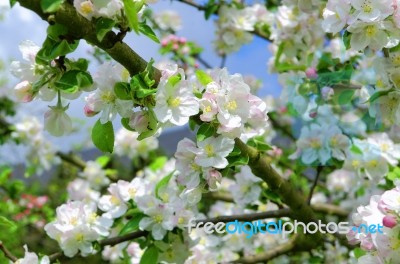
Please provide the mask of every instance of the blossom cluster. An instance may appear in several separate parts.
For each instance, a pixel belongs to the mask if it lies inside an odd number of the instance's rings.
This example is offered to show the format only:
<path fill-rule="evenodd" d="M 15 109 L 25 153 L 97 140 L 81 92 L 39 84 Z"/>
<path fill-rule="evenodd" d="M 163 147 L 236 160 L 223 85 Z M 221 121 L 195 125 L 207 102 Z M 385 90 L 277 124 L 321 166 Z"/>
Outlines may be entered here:
<path fill-rule="evenodd" d="M 43 132 L 43 127 L 39 120 L 34 117 L 25 117 L 22 121 L 18 122 L 14 125 L 14 130 L 11 137 L 19 143 L 23 144 L 28 147 L 26 156 L 26 160 L 29 168 L 28 171 L 35 171 L 39 174 L 45 171 L 50 170 L 52 166 L 59 163 L 60 159 L 56 155 L 57 149 L 46 138 Z"/>
<path fill-rule="evenodd" d="M 351 229 L 347 236 L 349 243 L 354 244 L 360 244 L 360 247 L 367 253 L 358 259 L 358 263 L 396 263 L 399 256 L 399 238 L 400 227 L 399 223 L 400 215 L 400 189 L 397 182 L 397 187 L 393 189 L 386 191 L 381 195 L 376 195 L 372 196 L 368 205 L 358 207 L 356 213 L 352 216 L 354 224 L 357 227 L 364 225 L 368 226 L 373 225 L 380 225 L 384 227 L 380 228 L 382 232 L 357 232 Z"/>
<path fill-rule="evenodd" d="M 216 50 L 221 54 L 228 54 L 239 50 L 241 46 L 250 42 L 253 38 L 251 32 L 254 31 L 257 25 L 266 23 L 269 19 L 269 15 L 265 7 L 260 4 L 255 4 L 252 6 L 245 7 L 241 9 L 224 5 L 219 8 L 218 14 L 219 18 L 216 22 L 217 28 L 216 34 L 217 38 L 214 43 Z"/>
<path fill-rule="evenodd" d="M 80 15 L 81 15 L 89 20 L 93 18 L 97 18 L 102 17 L 113 19 L 121 19 L 122 15 L 123 15 L 124 3 L 122 0 L 113 0 L 109 1 L 95 0 L 74 0 L 73 3 L 74 6 Z M 149 0 L 145 3 L 153 3 L 157 2 L 157 0 Z"/>
<path fill-rule="evenodd" d="M 30 252 L 29 253 L 28 248 L 25 244 L 24 247 L 25 251 L 25 255 L 24 257 L 17 260 L 14 264 L 50 264 L 50 261 L 48 256 L 43 256 L 39 259 L 38 255 L 36 253 Z"/>
<path fill-rule="evenodd" d="M 244 82 L 242 76 L 238 74 L 233 75 L 229 75 L 226 69 L 216 69 L 202 77 L 192 78 L 185 80 L 184 72 L 176 66 L 171 66 L 169 70 L 164 70 L 156 95 L 156 104 L 154 110 L 156 116 L 159 121 L 165 125 L 171 124 L 176 125 L 184 125 L 189 121 L 189 117 L 196 115 L 200 113 L 199 120 L 216 127 L 217 133 L 225 137 L 232 138 L 239 137 L 246 142 L 249 137 L 263 134 L 267 125 L 267 105 L 258 97 L 251 94 L 249 86 Z"/>
<path fill-rule="evenodd" d="M 96 206 L 92 204 L 87 204 L 80 201 L 71 201 L 66 204 L 64 204 L 57 208 L 55 221 L 48 224 L 44 228 L 48 236 L 57 241 L 66 256 L 72 257 L 80 251 L 82 256 L 86 256 L 95 253 L 96 250 L 93 245 L 92 242 L 109 235 L 109 229 L 113 223 L 112 219 L 104 215 L 98 215 Z"/>
<path fill-rule="evenodd" d="M 115 140 L 115 144 L 114 149 L 115 154 L 128 157 L 132 159 L 139 157 L 143 159 L 147 159 L 150 152 L 157 149 L 159 145 L 158 139 L 154 137 L 144 138 L 146 139 L 138 140 L 139 133 L 133 131 L 129 131 L 123 128 L 116 132 Z M 137 125 L 134 123 L 130 126 L 137 128 Z M 135 118 L 138 115 L 134 113 L 131 117 Z"/>
<path fill-rule="evenodd" d="M 325 39 L 324 31 L 321 26 L 321 20 L 319 11 L 319 7 L 322 2 L 317 0 L 317 7 L 308 12 L 304 12 L 299 9 L 298 1 L 285 1 L 284 4 L 279 6 L 275 12 L 271 13 L 268 23 L 271 34 L 270 37 L 273 41 L 269 46 L 269 50 L 273 55 L 268 62 L 269 71 L 274 72 L 280 72 L 290 70 L 300 70 L 304 71 L 306 67 L 310 67 L 314 60 L 310 61 L 310 57 L 312 58 L 319 53 L 314 51 L 322 49 Z"/>
<path fill-rule="evenodd" d="M 352 50 L 358 51 L 363 50 L 368 47 L 374 50 L 380 50 L 383 48 L 391 48 L 399 45 L 399 35 L 397 31 L 400 26 L 400 19 L 398 11 L 398 2 L 390 0 L 329 0 L 323 14 L 324 18 L 324 27 L 326 31 L 336 34 L 344 29 L 351 34 L 350 45 Z"/>
<path fill-rule="evenodd" d="M 228 164 L 226 157 L 232 152 L 234 145 L 234 140 L 220 136 L 218 137 L 210 137 L 200 142 L 196 143 L 186 138 L 182 140 L 178 143 L 177 150 L 175 154 L 176 162 L 176 168 L 179 173 L 177 180 L 180 185 L 185 186 L 188 190 L 198 188 L 201 182 L 200 176 L 202 175 L 210 190 L 215 190 L 218 188 L 217 184 L 221 182 L 222 176 L 218 169 L 224 169 Z"/>

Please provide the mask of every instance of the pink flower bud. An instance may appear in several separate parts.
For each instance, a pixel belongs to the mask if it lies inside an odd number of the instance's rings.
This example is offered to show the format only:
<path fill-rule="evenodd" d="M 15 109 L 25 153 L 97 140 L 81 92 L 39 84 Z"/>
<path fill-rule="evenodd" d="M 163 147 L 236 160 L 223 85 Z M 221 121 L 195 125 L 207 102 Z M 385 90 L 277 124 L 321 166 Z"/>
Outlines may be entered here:
<path fill-rule="evenodd" d="M 186 38 L 182 37 L 180 39 L 179 37 L 179 41 L 181 44 L 185 44 L 187 42 Z"/>
<path fill-rule="evenodd" d="M 93 111 L 90 107 L 89 105 L 85 105 L 84 108 L 84 113 L 87 117 L 91 117 L 97 114 L 98 112 Z"/>
<path fill-rule="evenodd" d="M 129 126 L 133 129 L 140 133 L 144 132 L 148 130 L 148 126 L 149 122 L 148 117 L 144 112 L 135 112 L 131 115 L 130 119 Z"/>
<path fill-rule="evenodd" d="M 363 239 L 360 244 L 360 248 L 364 250 L 369 251 L 373 250 L 375 247 L 372 241 L 368 238 L 367 239 Z"/>
<path fill-rule="evenodd" d="M 383 219 L 383 226 L 390 228 L 392 228 L 396 226 L 397 224 L 397 220 L 394 216 L 390 215 L 386 215 Z"/>
<path fill-rule="evenodd" d="M 22 81 L 15 86 L 14 90 L 15 96 L 16 96 L 18 101 L 23 102 L 29 102 L 33 100 L 32 87 L 31 83 L 27 81 Z"/>
<path fill-rule="evenodd" d="M 307 78 L 312 79 L 316 79 L 318 76 L 316 69 L 314 67 L 310 67 L 312 68 L 309 68 L 305 71 Z"/>
<path fill-rule="evenodd" d="M 161 45 L 164 47 L 168 45 L 168 39 L 162 39 L 161 41 Z"/>
<path fill-rule="evenodd" d="M 310 111 L 309 116 L 310 118 L 314 118 L 317 117 L 318 112 L 313 110 L 314 111 Z"/>
<path fill-rule="evenodd" d="M 174 44 L 173 47 L 174 50 L 178 50 L 179 49 L 179 45 L 178 44 Z"/>

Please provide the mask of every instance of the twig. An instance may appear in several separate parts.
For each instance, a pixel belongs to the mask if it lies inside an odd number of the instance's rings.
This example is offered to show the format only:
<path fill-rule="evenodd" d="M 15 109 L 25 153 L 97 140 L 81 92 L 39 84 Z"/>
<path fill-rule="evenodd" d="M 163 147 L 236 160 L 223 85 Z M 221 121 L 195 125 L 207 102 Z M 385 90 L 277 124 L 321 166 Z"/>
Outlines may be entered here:
<path fill-rule="evenodd" d="M 213 67 L 206 61 L 201 57 L 199 55 L 195 55 L 197 56 L 194 56 L 202 65 L 208 69 L 212 69 Z"/>
<path fill-rule="evenodd" d="M 241 221 L 251 222 L 252 221 L 271 218 L 290 217 L 291 211 L 288 207 L 284 209 L 276 210 L 272 211 L 257 213 L 238 215 L 221 216 L 213 218 L 205 219 L 195 221 L 198 223 L 202 222 L 204 223 L 208 223 L 208 222 L 212 223 L 225 222 L 223 223 L 234 221 L 236 220 Z"/>
<path fill-rule="evenodd" d="M 311 188 L 307 199 L 307 203 L 310 205 L 311 204 L 311 200 L 313 195 L 313 193 L 317 185 L 322 171 L 324 167 L 323 166 L 319 166 L 318 168 L 317 166 L 317 170 L 315 178 L 313 184 Z"/>
<path fill-rule="evenodd" d="M 125 235 L 121 236 L 114 237 L 110 238 L 102 239 L 104 240 L 99 241 L 100 246 L 104 247 L 105 246 L 110 245 L 108 246 L 113 246 L 117 244 L 135 239 L 141 237 L 146 236 L 148 233 L 148 231 L 137 231 L 135 232 L 129 233 Z M 57 252 L 49 256 L 49 258 L 52 262 L 53 261 L 62 256 L 63 256 L 63 252 Z"/>
<path fill-rule="evenodd" d="M 226 202 L 232 203 L 234 202 L 233 197 L 229 194 L 231 193 L 223 192 L 211 192 L 209 193 L 205 193 L 203 197 L 215 200 L 218 200 Z"/>
<path fill-rule="evenodd" d="M 272 113 L 268 113 L 269 120 L 270 120 L 274 128 L 275 128 L 281 131 L 288 137 L 294 141 L 296 140 L 295 136 L 285 127 L 280 124 L 279 123 L 275 118 L 274 114 Z"/>
<path fill-rule="evenodd" d="M 113 246 L 120 243 L 138 238 L 144 236 L 148 235 L 148 231 L 137 231 L 121 236 L 119 236 L 111 238 L 104 239 L 99 242 L 100 246 L 104 246 L 108 245 Z"/>
<path fill-rule="evenodd" d="M 58 152 L 55 154 L 62 159 L 64 161 L 70 163 L 70 164 L 75 166 L 81 170 L 84 170 L 86 166 L 86 163 L 82 160 L 78 158 L 77 157 L 70 154 L 71 155 L 64 154 L 66 153 Z"/>
<path fill-rule="evenodd" d="M 224 55 L 223 53 L 221 61 L 220 68 L 224 68 L 225 66 L 227 57 L 225 53 Z"/>
<path fill-rule="evenodd" d="M 0 242 L 0 250 L 3 251 L 4 255 L 9 259 L 14 262 L 15 262 L 19 259 L 13 255 L 5 246 L 1 240 Z"/>
<path fill-rule="evenodd" d="M 311 207 L 314 211 L 314 212 L 327 214 L 334 215 L 341 217 L 346 217 L 348 216 L 350 212 L 345 209 L 342 208 L 333 204 L 317 203 L 316 204 L 312 204 Z M 208 193 L 204 196 L 211 199 L 218 200 L 226 202 L 234 202 L 233 198 L 229 193 L 219 192 L 211 192 L 213 193 Z"/>
<path fill-rule="evenodd" d="M 292 239 L 287 242 L 277 246 L 270 250 L 260 254 L 252 256 L 246 256 L 232 262 L 233 263 L 243 263 L 247 264 L 256 263 L 267 263 L 267 261 L 282 255 L 294 249 L 296 245 L 296 237 L 295 235 Z"/>

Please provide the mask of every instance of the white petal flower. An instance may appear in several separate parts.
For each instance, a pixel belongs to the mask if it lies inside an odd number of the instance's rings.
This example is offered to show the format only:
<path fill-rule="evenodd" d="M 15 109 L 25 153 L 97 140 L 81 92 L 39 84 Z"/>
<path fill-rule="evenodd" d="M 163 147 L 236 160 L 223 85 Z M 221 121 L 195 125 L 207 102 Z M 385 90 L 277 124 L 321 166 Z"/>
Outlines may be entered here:
<path fill-rule="evenodd" d="M 228 164 L 226 157 L 232 152 L 234 145 L 234 140 L 220 136 L 216 137 L 210 137 L 202 141 L 198 142 L 199 151 L 197 153 L 195 160 L 197 164 L 203 167 L 212 167 L 221 169 L 226 167 Z"/>

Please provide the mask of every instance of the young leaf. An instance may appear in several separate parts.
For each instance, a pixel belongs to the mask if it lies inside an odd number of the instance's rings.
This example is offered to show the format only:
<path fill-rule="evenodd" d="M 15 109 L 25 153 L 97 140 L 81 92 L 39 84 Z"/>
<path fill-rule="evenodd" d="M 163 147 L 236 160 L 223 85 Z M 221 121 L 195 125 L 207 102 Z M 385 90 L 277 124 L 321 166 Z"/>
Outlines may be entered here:
<path fill-rule="evenodd" d="M 196 135 L 197 141 L 202 141 L 209 137 L 213 136 L 216 131 L 216 128 L 210 124 L 208 123 L 203 123 L 199 128 Z"/>
<path fill-rule="evenodd" d="M 174 172 L 172 172 L 166 176 L 159 181 L 156 185 L 155 189 L 155 193 L 157 198 L 160 198 L 159 193 L 159 189 L 168 184 Z"/>
<path fill-rule="evenodd" d="M 141 220 L 144 216 L 144 214 L 140 213 L 136 214 L 134 214 L 131 220 L 129 220 L 121 230 L 119 234 L 120 235 L 125 235 L 125 234 L 133 232 L 139 229 L 139 224 Z"/>
<path fill-rule="evenodd" d="M 156 42 L 156 43 L 160 43 L 159 39 L 158 38 L 152 29 L 144 22 L 143 22 L 139 24 L 139 31 L 143 34 L 150 38 L 152 40 Z"/>
<path fill-rule="evenodd" d="M 196 72 L 196 76 L 200 83 L 204 86 L 206 86 L 208 84 L 213 81 L 211 77 L 205 72 L 201 70 L 197 70 Z"/>
<path fill-rule="evenodd" d="M 149 247 L 145 250 L 145 251 L 142 256 L 139 264 L 153 264 L 158 263 L 158 257 L 159 253 L 157 248 L 153 245 Z"/>
<path fill-rule="evenodd" d="M 90 74 L 86 72 L 77 70 L 72 70 L 63 74 L 63 76 L 57 81 L 54 84 L 55 87 L 69 93 L 73 93 L 77 92 L 81 88 L 87 87 L 92 85 L 94 83 Z"/>
<path fill-rule="evenodd" d="M 124 82 L 116 82 L 114 86 L 114 91 L 117 97 L 118 98 L 122 100 L 132 100 L 132 96 L 131 96 L 129 84 Z"/>
<path fill-rule="evenodd" d="M 155 172 L 160 169 L 164 166 L 168 159 L 167 157 L 163 156 L 156 158 L 156 160 L 152 162 L 149 166 L 150 169 Z"/>
<path fill-rule="evenodd" d="M 137 34 L 139 31 L 138 12 L 139 12 L 144 3 L 144 1 L 137 2 L 130 0 L 123 0 L 125 13 L 128 20 L 129 27 L 135 31 Z"/>
<path fill-rule="evenodd" d="M 112 19 L 107 18 L 103 17 L 101 17 L 97 20 L 96 25 L 96 35 L 98 40 L 101 41 L 102 41 L 108 32 L 112 30 L 112 28 L 116 25 L 116 21 L 115 21 Z"/>
<path fill-rule="evenodd" d="M 11 230 L 17 228 L 17 225 L 12 221 L 3 216 L 0 216 L 0 227 L 2 227 L 1 229 L 5 230 L 6 229 Z"/>
<path fill-rule="evenodd" d="M 104 124 L 102 124 L 99 119 L 94 126 L 92 130 L 92 140 L 95 146 L 100 150 L 104 152 L 108 152 L 112 153 L 114 148 L 114 132 L 112 123 L 110 121 Z"/>
<path fill-rule="evenodd" d="M 43 11 L 43 12 L 48 13 L 56 12 L 61 6 L 63 4 L 64 0 L 41 0 L 41 7 Z"/>
<path fill-rule="evenodd" d="M 122 126 L 126 129 L 130 131 L 135 131 L 134 129 L 130 127 L 129 122 L 130 122 L 130 118 L 122 118 L 121 121 Z"/>

